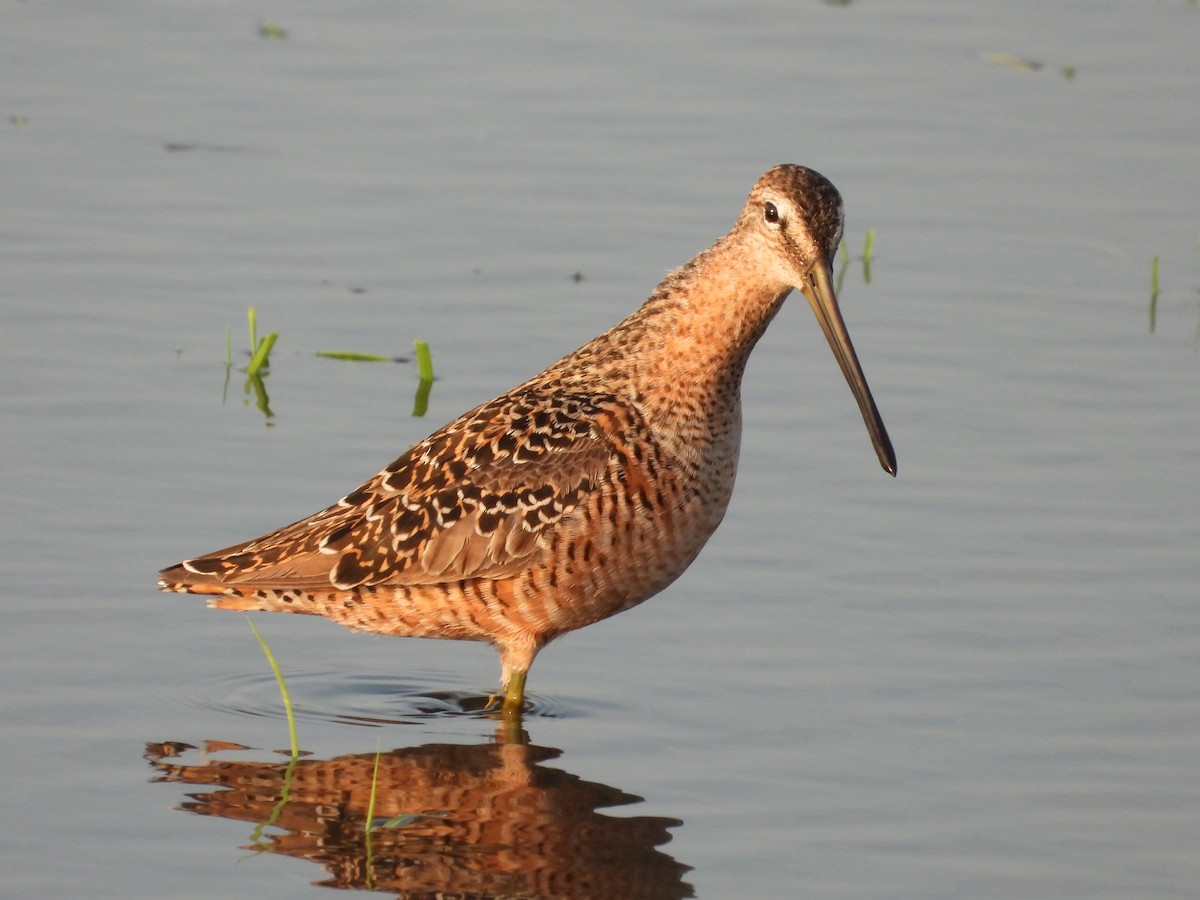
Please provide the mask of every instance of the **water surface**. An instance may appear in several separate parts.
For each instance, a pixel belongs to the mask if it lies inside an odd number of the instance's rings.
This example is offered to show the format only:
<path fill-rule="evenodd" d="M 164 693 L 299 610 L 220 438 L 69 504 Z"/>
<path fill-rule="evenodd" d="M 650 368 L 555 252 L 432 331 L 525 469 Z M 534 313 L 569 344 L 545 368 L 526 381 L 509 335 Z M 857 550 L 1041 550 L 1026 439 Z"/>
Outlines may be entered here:
<path fill-rule="evenodd" d="M 845 273 L 843 311 L 899 455 L 899 478 L 881 475 L 849 394 L 804 302 L 789 302 L 753 357 L 745 382 L 746 430 L 738 489 L 725 523 L 689 574 L 650 603 L 549 646 L 532 673 L 528 741 L 496 742 L 496 723 L 461 709 L 494 687 L 497 664 L 485 646 L 360 637 L 313 618 L 257 616 L 292 685 L 309 773 L 354 772 L 381 746 L 400 790 L 413 788 L 410 765 L 454 775 L 465 792 L 507 778 L 487 803 L 548 804 L 546 841 L 581 862 L 543 896 L 599 896 L 588 835 L 616 836 L 659 897 L 1193 897 L 1200 878 L 1200 477 L 1200 177 L 1200 10 L 1187 1 L 796 3 L 618 5 L 295 3 L 276 13 L 287 37 L 265 40 L 243 3 L 6 4 L 0 26 L 5 210 L 0 229 L 0 392 L 4 629 L 0 630 L 3 892 L 16 896 L 309 896 L 334 875 L 302 853 L 247 853 L 263 814 L 194 815 L 199 782 L 163 783 L 164 765 L 251 774 L 275 797 L 287 736 L 273 680 L 244 618 L 153 590 L 157 568 L 322 508 L 441 423 L 526 377 L 627 314 L 662 277 L 729 228 L 756 176 L 779 161 L 813 165 L 842 189 L 850 255 L 876 230 L 870 284 L 857 261 Z M 269 421 L 224 373 L 227 329 L 240 365 L 247 306 L 281 336 L 271 361 Z M 430 341 L 438 375 L 425 419 L 411 418 L 415 368 L 318 360 L 320 349 L 408 355 L 414 337 Z M 404 834 L 445 826 L 471 847 L 470 818 L 445 809 Z M 1155 327 L 1149 330 L 1150 264 L 1162 266 Z M 257 834 L 282 843 L 292 832 L 275 824 Z M 349 792 L 345 837 L 362 794 Z"/>

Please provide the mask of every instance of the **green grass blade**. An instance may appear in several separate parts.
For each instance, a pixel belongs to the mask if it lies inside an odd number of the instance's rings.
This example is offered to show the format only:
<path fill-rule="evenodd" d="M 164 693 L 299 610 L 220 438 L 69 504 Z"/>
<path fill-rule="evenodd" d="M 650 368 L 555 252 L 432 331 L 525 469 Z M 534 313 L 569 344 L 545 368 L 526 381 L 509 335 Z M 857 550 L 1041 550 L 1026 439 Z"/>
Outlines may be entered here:
<path fill-rule="evenodd" d="M 269 364 L 268 358 L 270 352 L 278 338 L 278 333 L 272 331 L 258 344 L 247 368 L 247 374 L 252 376 L 257 375 L 262 367 Z"/>
<path fill-rule="evenodd" d="M 1151 272 L 1151 289 L 1149 307 L 1149 332 L 1154 334 L 1156 326 L 1156 319 L 1157 305 L 1159 297 L 1159 276 L 1160 264 L 1159 257 L 1155 256 L 1152 261 Z"/>
<path fill-rule="evenodd" d="M 300 753 L 293 709 L 288 690 L 283 676 L 275 658 L 268 644 L 258 631 L 252 620 L 248 620 L 252 631 L 259 642 L 265 654 L 277 681 L 282 697 L 286 715 L 289 731 L 292 759 L 298 758 Z"/>
<path fill-rule="evenodd" d="M 873 256 L 873 249 L 875 237 L 875 229 L 871 228 L 867 230 L 864 243 L 863 260 L 864 282 L 869 285 L 871 282 L 871 267 Z"/>
<path fill-rule="evenodd" d="M 251 352 L 253 352 L 258 345 L 256 321 L 256 308 L 252 306 L 248 308 L 248 320 Z"/>
<path fill-rule="evenodd" d="M 391 362 L 395 361 L 393 357 L 389 357 L 372 354 L 362 353 L 350 351 L 317 351 L 316 356 L 324 358 L 349 361 L 364 362 Z"/>
<path fill-rule="evenodd" d="M 414 340 L 420 381 L 414 398 L 413 417 L 419 417 L 424 416 L 428 408 L 428 402 L 434 377 L 430 351 L 427 343 L 420 340 Z"/>
<path fill-rule="evenodd" d="M 427 342 L 420 340 L 414 340 L 414 346 L 416 353 L 419 375 L 420 379 L 430 381 L 434 380 L 434 375 L 430 351 Z"/>
<path fill-rule="evenodd" d="M 222 404 L 226 403 L 233 364 L 232 357 L 231 330 L 227 328 L 226 339 L 226 355 L 225 376 L 222 394 Z"/>
<path fill-rule="evenodd" d="M 984 58 L 991 63 L 1005 66 L 1022 71 L 1031 72 L 1035 72 L 1042 68 L 1043 63 L 1036 61 L 1019 58 L 1012 54 L 1006 53 L 993 53 L 984 53 Z"/>
<path fill-rule="evenodd" d="M 288 31 L 277 23 L 271 20 L 263 20 L 259 26 L 259 36 L 265 39 L 273 39 L 280 40 L 288 37 Z"/>

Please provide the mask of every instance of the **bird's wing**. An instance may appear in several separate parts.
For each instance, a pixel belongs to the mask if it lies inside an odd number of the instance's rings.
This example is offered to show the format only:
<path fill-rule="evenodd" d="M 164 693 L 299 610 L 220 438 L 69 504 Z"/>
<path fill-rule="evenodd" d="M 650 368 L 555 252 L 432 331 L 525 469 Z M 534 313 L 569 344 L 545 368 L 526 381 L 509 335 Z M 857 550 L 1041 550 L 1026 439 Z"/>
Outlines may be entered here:
<path fill-rule="evenodd" d="M 615 398 L 540 391 L 529 387 L 505 395 L 459 418 L 414 447 L 332 507 L 262 537 L 187 561 L 160 573 L 162 584 L 176 589 L 234 587 L 246 589 L 330 588 L 348 590 L 364 586 L 444 583 L 478 577 L 501 578 L 535 565 L 548 537 L 596 487 L 618 452 L 600 421 L 614 413 Z"/>

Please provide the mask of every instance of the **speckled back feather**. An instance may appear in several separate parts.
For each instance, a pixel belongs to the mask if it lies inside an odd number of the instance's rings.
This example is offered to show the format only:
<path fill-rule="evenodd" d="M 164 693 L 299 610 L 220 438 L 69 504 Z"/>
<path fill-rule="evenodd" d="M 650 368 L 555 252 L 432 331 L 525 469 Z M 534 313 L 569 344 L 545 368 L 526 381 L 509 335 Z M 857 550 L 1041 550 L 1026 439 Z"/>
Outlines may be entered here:
<path fill-rule="evenodd" d="M 352 493 L 325 510 L 255 540 L 181 563 L 187 572 L 246 588 L 332 587 L 339 590 L 387 584 L 428 584 L 472 578 L 501 578 L 526 568 L 539 551 L 539 539 L 573 513 L 617 455 L 611 440 L 596 424 L 602 412 L 616 403 L 611 397 L 574 395 L 526 387 L 478 407 L 409 450 Z"/>

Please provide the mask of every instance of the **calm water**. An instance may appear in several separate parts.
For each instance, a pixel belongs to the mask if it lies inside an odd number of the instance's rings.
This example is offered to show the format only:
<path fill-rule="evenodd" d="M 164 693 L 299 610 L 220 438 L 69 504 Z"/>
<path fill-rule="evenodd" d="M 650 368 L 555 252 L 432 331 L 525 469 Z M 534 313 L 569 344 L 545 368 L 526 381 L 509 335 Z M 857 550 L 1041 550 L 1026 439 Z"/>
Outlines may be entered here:
<path fill-rule="evenodd" d="M 291 4 L 276 13 L 287 38 L 265 40 L 244 3 L 6 3 L 1 11 L 0 418 L 4 627 L 0 632 L 0 757 L 4 765 L 0 895 L 313 897 L 315 882 L 403 890 L 567 897 L 1194 897 L 1200 878 L 1200 47 L 1200 8 L 1186 1 L 659 4 Z M 844 274 L 843 309 L 901 460 L 896 481 L 881 474 L 850 396 L 804 302 L 790 302 L 756 352 L 746 379 L 746 434 L 738 492 L 723 528 L 687 576 L 647 605 L 551 645 L 533 670 L 529 744 L 496 742 L 495 723 L 460 711 L 495 685 L 496 659 L 486 646 L 359 637 L 315 618 L 256 616 L 292 686 L 306 758 L 289 771 L 277 688 L 244 618 L 154 591 L 155 569 L 316 511 L 443 422 L 530 374 L 628 313 L 662 277 L 729 227 L 758 174 L 785 160 L 819 168 L 846 196 L 851 256 L 876 229 L 870 284 L 855 261 Z M 247 306 L 281 336 L 271 360 L 269 421 L 225 374 L 226 330 L 241 364 Z M 430 341 L 438 375 L 425 419 L 413 419 L 414 367 L 318 360 L 321 349 L 407 355 L 414 337 Z M 369 868 L 361 828 L 377 745 L 382 751 L 376 813 L 406 818 L 373 838 Z M 1150 265 L 1158 256 L 1162 288 L 1149 330 Z"/>

